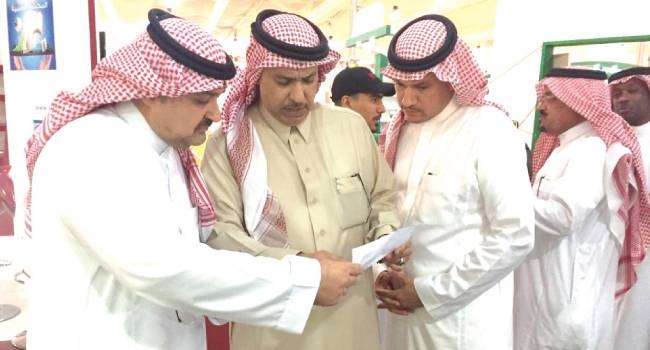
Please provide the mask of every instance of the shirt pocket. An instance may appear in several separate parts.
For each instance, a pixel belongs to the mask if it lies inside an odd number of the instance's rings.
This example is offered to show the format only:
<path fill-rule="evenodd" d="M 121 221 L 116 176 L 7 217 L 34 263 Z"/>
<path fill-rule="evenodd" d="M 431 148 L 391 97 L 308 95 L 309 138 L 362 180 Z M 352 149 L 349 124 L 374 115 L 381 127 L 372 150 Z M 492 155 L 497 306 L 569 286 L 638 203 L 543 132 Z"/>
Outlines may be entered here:
<path fill-rule="evenodd" d="M 461 176 L 452 174 L 446 174 L 427 172 L 420 183 L 418 196 L 415 205 L 414 213 L 418 220 L 423 223 L 443 226 L 452 224 L 458 220 L 458 216 L 462 209 L 466 204 L 463 195 L 466 191 L 467 185 Z"/>
<path fill-rule="evenodd" d="M 344 177 L 339 177 L 335 178 L 336 189 L 340 206 L 340 227 L 344 230 L 367 222 L 370 214 L 370 203 L 361 177 L 358 173 L 353 175 Z"/>
<path fill-rule="evenodd" d="M 535 194 L 537 198 L 542 199 L 549 199 L 551 195 L 555 189 L 557 185 L 555 179 L 547 176 L 543 175 L 539 176 L 534 185 Z"/>

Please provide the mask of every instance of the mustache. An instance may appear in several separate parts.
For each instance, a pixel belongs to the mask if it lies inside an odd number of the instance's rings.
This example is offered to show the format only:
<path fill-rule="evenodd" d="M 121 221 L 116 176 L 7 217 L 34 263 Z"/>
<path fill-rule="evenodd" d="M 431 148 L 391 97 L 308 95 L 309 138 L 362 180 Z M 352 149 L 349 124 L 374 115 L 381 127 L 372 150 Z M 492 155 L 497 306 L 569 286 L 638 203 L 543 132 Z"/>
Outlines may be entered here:
<path fill-rule="evenodd" d="M 308 105 L 304 103 L 291 103 L 286 105 L 282 108 L 289 109 L 295 109 L 304 108 L 308 108 Z"/>
<path fill-rule="evenodd" d="M 422 111 L 421 110 L 416 108 L 402 108 L 402 110 L 406 113 L 410 113 L 408 112 L 412 113 L 414 112 L 418 113 Z"/>
<path fill-rule="evenodd" d="M 203 118 L 203 120 L 197 125 L 196 129 L 198 129 L 202 127 L 204 127 L 208 128 L 212 125 L 213 121 L 207 118 Z"/>

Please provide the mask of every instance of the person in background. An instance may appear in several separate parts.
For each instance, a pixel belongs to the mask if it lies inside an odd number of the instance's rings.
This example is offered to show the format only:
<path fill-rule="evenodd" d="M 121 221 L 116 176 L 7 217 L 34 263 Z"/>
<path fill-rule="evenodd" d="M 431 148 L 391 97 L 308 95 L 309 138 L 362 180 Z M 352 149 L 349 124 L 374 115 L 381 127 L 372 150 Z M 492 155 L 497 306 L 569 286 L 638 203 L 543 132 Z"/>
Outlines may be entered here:
<path fill-rule="evenodd" d="M 646 185 L 650 184 L 650 67 L 634 67 L 617 72 L 609 77 L 609 85 L 613 110 L 624 118 L 631 126 L 637 137 L 641 150 L 646 178 Z M 637 282 L 623 298 L 620 308 L 614 349 L 625 349 L 650 350 L 650 316 L 647 311 L 650 307 L 650 260 L 646 256 L 637 269 Z M 650 225 L 650 221 L 644 221 L 642 225 Z"/>
<path fill-rule="evenodd" d="M 30 186 L 26 211 L 26 232 L 33 237 L 34 260 L 31 264 L 29 332 L 27 341 L 29 350 L 60 349 L 102 349 L 201 350 L 206 348 L 204 314 L 218 320 L 232 320 L 298 333 L 304 329 L 313 304 L 334 305 L 355 282 L 361 270 L 360 266 L 346 262 L 291 256 L 279 260 L 226 251 L 217 251 L 204 244 L 216 217 L 202 178 L 188 146 L 203 143 L 206 129 L 220 114 L 216 99 L 236 72 L 235 67 L 218 42 L 208 33 L 196 25 L 161 10 L 150 10 L 147 32 L 101 61 L 93 71 L 92 82 L 79 93 L 62 92 L 54 99 L 48 114 L 28 142 L 27 161 Z"/>
<path fill-rule="evenodd" d="M 548 349 L 614 350 L 614 338 L 616 307 L 615 297 L 627 291 L 634 281 L 634 267 L 642 257 L 642 231 L 638 221 L 648 219 L 647 200 L 639 201 L 647 192 L 636 187 L 645 183 L 638 143 L 631 129 L 623 119 L 611 110 L 609 93 L 604 72 L 584 69 L 568 68 L 552 68 L 536 86 L 541 133 L 533 149 L 533 189 L 536 196 L 535 205 L 536 233 L 535 248 L 515 273 L 515 350 Z"/>
<path fill-rule="evenodd" d="M 458 35 L 454 24 L 446 17 L 439 15 L 425 15 L 408 23 L 392 38 L 388 53 L 389 65 L 381 72 L 394 81 L 400 112 L 379 137 L 387 159 L 395 173 L 395 188 L 399 194 L 398 205 L 403 226 L 422 225 L 425 231 L 411 238 L 413 254 L 402 270 L 390 268 L 378 277 L 376 292 L 385 307 L 391 311 L 387 332 L 382 338 L 385 349 L 498 349 L 512 349 L 512 273 L 533 246 L 533 199 L 526 170 L 526 156 L 516 129 L 502 107 L 485 99 L 487 92 L 487 81 L 467 45 Z"/>
<path fill-rule="evenodd" d="M 363 120 L 355 113 L 345 109 L 314 103 L 314 97 L 326 75 L 338 62 L 340 55 L 329 48 L 326 36 L 312 23 L 299 15 L 271 10 L 261 11 L 252 25 L 251 39 L 246 54 L 247 67 L 235 79 L 225 103 L 221 131 L 210 135 L 201 168 L 211 194 L 216 197 L 216 210 L 221 215 L 208 242 L 212 247 L 246 252 L 255 255 L 278 257 L 298 254 L 318 258 L 334 256 L 344 260 L 351 259 L 352 249 L 395 230 L 400 225 L 393 205 L 392 176 Z M 349 289 L 346 297 L 335 307 L 314 309 L 302 336 L 238 323 L 233 324 L 231 339 L 232 350 L 263 349 L 334 349 L 341 350 L 378 349 L 377 317 L 372 287 L 372 273 L 368 270 L 361 275 L 357 284 Z M 408 248 L 394 252 L 387 260 L 394 261 L 408 254 Z"/>
<path fill-rule="evenodd" d="M 393 96 L 395 92 L 394 84 L 381 82 L 368 68 L 362 67 L 351 67 L 340 71 L 334 79 L 331 88 L 331 97 L 335 105 L 348 108 L 360 114 L 366 122 L 371 132 L 375 133 L 378 132 L 378 124 L 382 114 L 386 111 L 382 99 L 385 96 Z"/>

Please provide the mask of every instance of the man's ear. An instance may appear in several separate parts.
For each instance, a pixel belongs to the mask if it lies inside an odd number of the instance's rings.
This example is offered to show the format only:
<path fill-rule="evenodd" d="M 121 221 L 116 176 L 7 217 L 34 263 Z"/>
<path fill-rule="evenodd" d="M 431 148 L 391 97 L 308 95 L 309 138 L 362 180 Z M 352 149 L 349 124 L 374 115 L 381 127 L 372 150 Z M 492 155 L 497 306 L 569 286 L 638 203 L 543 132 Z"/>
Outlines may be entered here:
<path fill-rule="evenodd" d="M 350 97 L 348 95 L 344 95 L 343 97 L 342 95 L 340 102 L 341 100 L 341 106 L 348 108 L 350 108 Z"/>

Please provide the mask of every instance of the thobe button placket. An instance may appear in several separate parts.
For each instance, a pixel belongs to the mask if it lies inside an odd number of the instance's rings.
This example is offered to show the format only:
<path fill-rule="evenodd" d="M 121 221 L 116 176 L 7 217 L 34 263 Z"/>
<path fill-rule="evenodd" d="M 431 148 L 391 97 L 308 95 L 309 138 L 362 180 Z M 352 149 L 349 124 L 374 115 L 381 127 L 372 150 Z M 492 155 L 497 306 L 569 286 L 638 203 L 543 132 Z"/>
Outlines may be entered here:
<path fill-rule="evenodd" d="M 313 234 L 317 237 L 324 236 L 325 230 L 319 229 L 327 224 L 319 219 L 323 217 L 322 209 L 323 211 L 322 203 L 319 203 L 318 196 L 320 189 L 320 180 L 316 172 L 311 170 L 313 167 L 311 163 L 313 156 L 309 154 L 309 144 L 302 139 L 299 131 L 296 127 L 292 127 L 290 132 L 289 143 L 290 148 L 294 156 L 297 168 L 305 188 L 305 199 L 310 218 L 311 226 Z"/>

